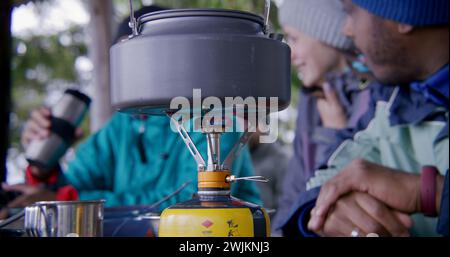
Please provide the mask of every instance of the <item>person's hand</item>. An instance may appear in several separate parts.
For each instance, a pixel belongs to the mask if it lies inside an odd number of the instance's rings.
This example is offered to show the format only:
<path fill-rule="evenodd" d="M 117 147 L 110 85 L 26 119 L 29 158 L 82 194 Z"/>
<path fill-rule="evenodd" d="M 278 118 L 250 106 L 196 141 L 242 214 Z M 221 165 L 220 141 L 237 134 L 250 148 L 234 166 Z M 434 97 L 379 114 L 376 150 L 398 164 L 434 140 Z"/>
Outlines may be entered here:
<path fill-rule="evenodd" d="M 44 139 L 49 137 L 51 132 L 50 130 L 51 126 L 51 113 L 48 108 L 42 107 L 42 108 L 32 111 L 30 118 L 27 122 L 24 130 L 22 134 L 21 141 L 23 147 L 26 149 L 30 142 L 36 139 Z"/>
<path fill-rule="evenodd" d="M 25 148 L 30 144 L 30 142 L 36 139 L 45 139 L 49 137 L 51 133 L 51 110 L 45 107 L 42 108 L 32 111 L 30 118 L 26 124 L 21 139 L 22 146 Z M 75 131 L 75 138 L 78 139 L 83 136 L 83 132 L 81 128 L 77 128 Z"/>
<path fill-rule="evenodd" d="M 323 87 L 324 91 L 324 97 L 320 98 L 317 98 L 317 106 L 318 110 L 323 126 L 327 128 L 337 129 L 341 129 L 346 128 L 347 124 L 347 120 L 346 113 L 341 103 L 335 90 L 333 90 L 329 84 L 325 83 Z"/>
<path fill-rule="evenodd" d="M 11 185 L 3 184 L 2 186 L 3 190 L 8 191 L 20 192 L 22 194 L 10 202 L 7 206 L 9 208 L 18 208 L 25 207 L 36 202 L 41 201 L 56 201 L 56 193 L 47 189 L 38 186 L 24 185 L 26 184 Z"/>
<path fill-rule="evenodd" d="M 34 110 L 31 114 L 30 118 L 26 124 L 21 139 L 22 146 L 26 149 L 30 142 L 34 140 L 41 140 L 45 139 L 49 137 L 51 133 L 51 110 L 45 107 L 42 108 Z M 34 176 L 40 177 L 44 177 L 47 172 L 37 167 L 32 167 L 32 172 Z M 78 139 L 82 137 L 83 133 L 80 127 L 75 130 L 75 138 Z"/>
<path fill-rule="evenodd" d="M 420 185 L 420 176 L 392 169 L 363 160 L 355 160 L 324 185 L 322 187 L 316 203 L 316 226 L 321 227 L 329 210 L 340 197 L 354 191 L 367 193 L 385 204 L 391 208 L 409 214 L 416 213 L 421 211 Z M 444 181 L 443 177 L 439 175 L 437 179 L 437 191 L 436 202 L 437 210 L 439 213 L 441 195 Z"/>
<path fill-rule="evenodd" d="M 308 225 L 308 229 L 322 236 L 329 236 L 333 237 L 340 236 L 347 237 L 351 236 L 353 231 L 357 232 L 359 236 L 366 236 L 370 234 L 375 234 L 379 236 L 409 236 L 408 229 L 412 226 L 412 222 L 409 216 L 400 212 L 389 209 L 385 204 L 367 194 L 358 192 L 354 192 L 346 195 L 339 199 L 330 210 L 324 222 L 323 226 L 317 226 L 317 218 L 314 208 L 311 212 L 311 217 Z"/>

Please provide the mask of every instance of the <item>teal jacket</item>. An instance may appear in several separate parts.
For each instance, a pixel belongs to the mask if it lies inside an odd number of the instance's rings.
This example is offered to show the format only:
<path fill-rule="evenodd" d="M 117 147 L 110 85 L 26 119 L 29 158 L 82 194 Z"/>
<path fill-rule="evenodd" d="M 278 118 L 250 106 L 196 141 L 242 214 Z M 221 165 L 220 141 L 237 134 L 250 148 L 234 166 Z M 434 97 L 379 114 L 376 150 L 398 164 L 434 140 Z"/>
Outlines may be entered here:
<path fill-rule="evenodd" d="M 159 206 L 161 210 L 178 202 L 189 200 L 197 190 L 197 165 L 178 133 L 171 131 L 169 118 L 152 116 L 144 120 L 126 114 L 116 113 L 103 129 L 93 135 L 78 147 L 75 158 L 64 172 L 61 183 L 73 185 L 77 189 L 80 200 L 106 199 L 106 206 L 142 205 L 150 205 L 173 193 L 185 183 L 191 181 L 186 188 Z M 232 195 L 245 201 L 261 204 L 256 185 L 252 182 L 242 181 L 232 185 Z M 232 168 L 232 174 L 239 176 L 250 176 L 254 173 L 248 149 L 244 149 L 234 162 Z M 222 137 L 221 156 L 225 157 L 240 137 L 240 133 L 225 133 Z M 192 139 L 206 160 L 206 137 L 200 133 L 190 133 Z M 140 128 L 146 128 L 140 138 Z"/>

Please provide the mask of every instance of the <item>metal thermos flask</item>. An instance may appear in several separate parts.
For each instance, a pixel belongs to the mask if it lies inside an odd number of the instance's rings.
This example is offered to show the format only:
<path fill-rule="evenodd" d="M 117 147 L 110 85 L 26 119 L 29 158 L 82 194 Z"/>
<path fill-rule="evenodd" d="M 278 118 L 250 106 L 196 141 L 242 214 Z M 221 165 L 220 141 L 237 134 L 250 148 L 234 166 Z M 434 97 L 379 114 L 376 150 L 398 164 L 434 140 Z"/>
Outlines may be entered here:
<path fill-rule="evenodd" d="M 32 140 L 26 150 L 26 158 L 30 165 L 36 166 L 44 170 L 50 170 L 56 167 L 60 158 L 62 157 L 74 141 L 75 137 L 75 130 L 81 123 L 89 108 L 91 100 L 88 96 L 76 90 L 70 89 L 65 91 L 64 95 L 62 97 L 51 109 L 51 132 L 48 138 L 41 140 Z"/>

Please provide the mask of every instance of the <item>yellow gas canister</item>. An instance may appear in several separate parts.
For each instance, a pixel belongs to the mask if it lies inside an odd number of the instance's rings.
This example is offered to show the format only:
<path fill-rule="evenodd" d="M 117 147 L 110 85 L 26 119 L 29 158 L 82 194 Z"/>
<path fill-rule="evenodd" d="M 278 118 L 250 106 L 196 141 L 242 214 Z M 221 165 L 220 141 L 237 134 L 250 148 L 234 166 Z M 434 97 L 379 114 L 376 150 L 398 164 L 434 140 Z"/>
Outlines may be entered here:
<path fill-rule="evenodd" d="M 199 173 L 198 186 L 199 190 L 197 195 L 192 199 L 186 202 L 180 203 L 165 209 L 161 215 L 159 230 L 159 237 L 266 237 L 270 236 L 270 220 L 265 210 L 257 205 L 242 201 L 230 196 L 230 173 L 227 171 L 212 171 L 214 172 L 201 171 Z"/>

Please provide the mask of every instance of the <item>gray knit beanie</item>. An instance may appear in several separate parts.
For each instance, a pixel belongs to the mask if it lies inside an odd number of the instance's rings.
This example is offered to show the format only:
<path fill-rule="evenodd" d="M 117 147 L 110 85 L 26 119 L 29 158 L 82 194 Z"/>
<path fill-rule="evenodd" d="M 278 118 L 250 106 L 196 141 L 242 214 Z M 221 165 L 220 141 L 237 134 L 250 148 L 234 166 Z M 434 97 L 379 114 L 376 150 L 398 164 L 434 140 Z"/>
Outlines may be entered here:
<path fill-rule="evenodd" d="M 352 40 L 345 36 L 342 31 L 346 17 L 342 4 L 340 0 L 284 0 L 279 9 L 279 18 L 282 26 L 290 26 L 321 42 L 336 48 L 346 51 L 352 50 L 353 46 Z"/>

